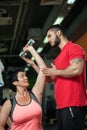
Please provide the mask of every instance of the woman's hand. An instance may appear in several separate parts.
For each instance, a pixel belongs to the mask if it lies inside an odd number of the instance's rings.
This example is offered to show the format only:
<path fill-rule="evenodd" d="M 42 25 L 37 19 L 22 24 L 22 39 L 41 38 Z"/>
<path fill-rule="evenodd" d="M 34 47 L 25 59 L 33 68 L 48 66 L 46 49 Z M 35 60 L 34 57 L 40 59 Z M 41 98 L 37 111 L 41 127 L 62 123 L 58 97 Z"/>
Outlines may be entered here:
<path fill-rule="evenodd" d="M 23 49 L 25 52 L 29 51 L 33 48 L 31 43 L 30 45 L 26 44 L 23 48 Z"/>

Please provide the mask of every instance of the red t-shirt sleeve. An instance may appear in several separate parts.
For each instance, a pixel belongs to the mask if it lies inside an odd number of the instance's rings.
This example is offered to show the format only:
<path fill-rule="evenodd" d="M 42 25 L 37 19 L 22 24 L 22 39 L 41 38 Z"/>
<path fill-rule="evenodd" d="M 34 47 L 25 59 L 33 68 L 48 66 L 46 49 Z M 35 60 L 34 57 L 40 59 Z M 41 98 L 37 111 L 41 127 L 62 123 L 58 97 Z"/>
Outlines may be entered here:
<path fill-rule="evenodd" d="M 85 56 L 85 51 L 79 46 L 75 44 L 73 45 L 69 48 L 69 60 L 71 60 L 75 58 L 84 58 Z"/>

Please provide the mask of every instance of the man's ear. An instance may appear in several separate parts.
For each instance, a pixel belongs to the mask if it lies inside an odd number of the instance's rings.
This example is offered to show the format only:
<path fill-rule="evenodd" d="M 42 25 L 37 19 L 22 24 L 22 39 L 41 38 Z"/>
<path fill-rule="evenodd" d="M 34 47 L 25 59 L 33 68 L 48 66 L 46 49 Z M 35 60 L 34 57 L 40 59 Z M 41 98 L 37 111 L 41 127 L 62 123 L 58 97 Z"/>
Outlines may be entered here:
<path fill-rule="evenodd" d="M 17 81 L 14 81 L 13 84 L 14 85 L 16 86 L 18 83 Z"/>
<path fill-rule="evenodd" d="M 57 34 L 60 38 L 61 34 L 61 31 L 59 30 L 58 29 Z"/>

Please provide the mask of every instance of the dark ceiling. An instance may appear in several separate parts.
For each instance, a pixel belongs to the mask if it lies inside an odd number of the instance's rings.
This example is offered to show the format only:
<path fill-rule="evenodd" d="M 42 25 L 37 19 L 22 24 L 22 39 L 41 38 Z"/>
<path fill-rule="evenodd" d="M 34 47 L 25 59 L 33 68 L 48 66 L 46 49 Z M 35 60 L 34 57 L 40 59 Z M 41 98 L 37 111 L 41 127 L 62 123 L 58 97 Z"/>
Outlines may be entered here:
<path fill-rule="evenodd" d="M 61 24 L 65 27 L 67 35 L 73 40 L 75 41 L 80 38 L 79 37 L 83 35 L 84 32 L 87 32 L 87 0 L 76 0 L 74 4 L 73 5 L 69 4 L 67 4 L 67 0 L 0 0 L 0 57 L 3 62 L 7 68 L 8 67 L 15 66 L 15 67 L 24 66 L 25 64 L 19 56 L 19 54 L 22 48 L 27 42 L 30 38 L 32 38 L 36 41 L 35 48 L 38 49 L 38 47 L 44 47 L 43 51 L 39 54 L 43 57 L 44 57 L 48 59 L 53 59 L 55 55 L 53 55 L 58 53 L 58 50 L 56 49 L 52 50 L 49 44 L 48 43 L 46 44 L 43 43 L 43 40 L 46 34 L 46 29 L 51 25 L 52 25 L 55 20 L 58 16 L 64 16 L 64 19 Z M 55 54 L 54 52 L 55 50 Z"/>

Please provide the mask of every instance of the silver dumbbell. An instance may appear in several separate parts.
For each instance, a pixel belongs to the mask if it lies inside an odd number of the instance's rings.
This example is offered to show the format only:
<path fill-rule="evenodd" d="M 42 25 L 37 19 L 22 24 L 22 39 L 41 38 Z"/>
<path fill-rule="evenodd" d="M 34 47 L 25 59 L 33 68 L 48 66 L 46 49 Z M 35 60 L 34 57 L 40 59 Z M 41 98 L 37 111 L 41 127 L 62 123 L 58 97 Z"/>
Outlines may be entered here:
<path fill-rule="evenodd" d="M 22 50 L 19 55 L 20 58 L 21 56 L 21 58 L 26 56 L 27 54 L 27 52 L 25 52 Z M 32 39 L 30 39 L 27 43 L 27 45 L 31 45 L 32 43 L 32 45 L 36 42 Z"/>

